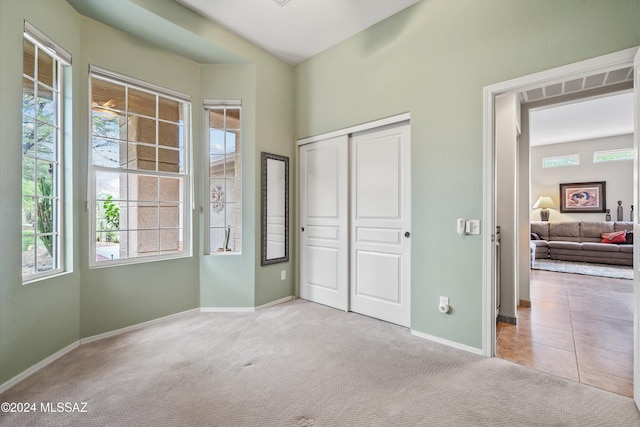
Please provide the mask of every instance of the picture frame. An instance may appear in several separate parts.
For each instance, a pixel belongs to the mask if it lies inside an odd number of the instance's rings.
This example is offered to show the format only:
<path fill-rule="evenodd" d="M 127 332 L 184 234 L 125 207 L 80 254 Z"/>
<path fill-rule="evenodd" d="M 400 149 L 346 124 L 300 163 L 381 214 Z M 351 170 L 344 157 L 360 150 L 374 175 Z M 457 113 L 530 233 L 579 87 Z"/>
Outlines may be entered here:
<path fill-rule="evenodd" d="M 602 213 L 606 212 L 606 181 L 598 181 L 596 182 L 568 183 L 563 183 L 559 184 L 560 196 L 560 213 Z"/>

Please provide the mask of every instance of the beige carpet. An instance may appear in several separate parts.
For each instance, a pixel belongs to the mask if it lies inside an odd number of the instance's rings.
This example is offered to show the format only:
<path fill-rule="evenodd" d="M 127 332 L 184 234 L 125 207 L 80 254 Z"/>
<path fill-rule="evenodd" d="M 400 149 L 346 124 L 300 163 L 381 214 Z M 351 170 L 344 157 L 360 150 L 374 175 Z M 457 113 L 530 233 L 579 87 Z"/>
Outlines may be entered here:
<path fill-rule="evenodd" d="M 640 426 L 640 416 L 632 399 L 497 359 L 488 359 L 411 336 L 407 329 L 351 313 L 346 313 L 300 300 L 252 313 L 190 313 L 156 325 L 82 346 L 32 376 L 0 396 L 0 402 L 35 402 L 39 412 L 27 414 L 0 414 L 0 426 L 15 426 L 407 426 Z M 40 402 L 86 402 L 86 413 L 40 413 Z"/>

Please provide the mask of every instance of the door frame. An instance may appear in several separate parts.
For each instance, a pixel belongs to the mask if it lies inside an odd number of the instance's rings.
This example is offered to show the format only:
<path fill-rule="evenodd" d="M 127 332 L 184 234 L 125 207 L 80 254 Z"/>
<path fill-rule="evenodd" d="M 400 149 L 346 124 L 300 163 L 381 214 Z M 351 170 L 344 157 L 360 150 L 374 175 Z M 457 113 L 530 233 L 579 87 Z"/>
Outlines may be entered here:
<path fill-rule="evenodd" d="M 632 48 L 567 65 L 487 86 L 483 90 L 483 220 L 482 232 L 483 262 L 482 315 L 482 354 L 487 357 L 494 357 L 496 349 L 495 306 L 494 276 L 493 271 L 496 261 L 493 238 L 496 225 L 495 188 L 495 174 L 496 170 L 495 155 L 495 113 L 494 109 L 496 96 L 511 92 L 519 92 L 564 81 L 625 67 L 633 67 L 635 55 L 639 53 L 639 47 Z M 636 396 L 640 395 L 639 372 L 640 357 L 639 352 L 640 346 L 638 335 L 640 331 L 639 315 L 640 303 L 640 292 L 637 285 L 640 279 L 638 272 L 640 244 L 639 240 L 634 242 L 635 264 L 634 284 L 636 299 L 636 313 L 634 313 L 634 388 Z M 636 155 L 634 166 L 634 205 L 638 203 L 638 144 L 640 129 L 637 121 L 634 136 Z M 636 107 L 638 104 L 638 77 L 634 75 L 634 91 L 636 95 Z M 639 230 L 636 214 L 634 227 Z"/>

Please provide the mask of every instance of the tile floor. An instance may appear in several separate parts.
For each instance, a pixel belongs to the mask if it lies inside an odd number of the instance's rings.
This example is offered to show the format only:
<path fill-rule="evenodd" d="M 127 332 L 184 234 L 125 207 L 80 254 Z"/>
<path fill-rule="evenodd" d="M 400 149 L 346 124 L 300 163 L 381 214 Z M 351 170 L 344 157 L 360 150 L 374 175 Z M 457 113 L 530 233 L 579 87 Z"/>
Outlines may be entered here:
<path fill-rule="evenodd" d="M 622 395 L 633 397 L 633 282 L 628 280 L 531 270 L 531 307 L 518 307 L 518 324 L 514 325 L 498 322 L 496 356 L 503 359 L 568 378 Z"/>

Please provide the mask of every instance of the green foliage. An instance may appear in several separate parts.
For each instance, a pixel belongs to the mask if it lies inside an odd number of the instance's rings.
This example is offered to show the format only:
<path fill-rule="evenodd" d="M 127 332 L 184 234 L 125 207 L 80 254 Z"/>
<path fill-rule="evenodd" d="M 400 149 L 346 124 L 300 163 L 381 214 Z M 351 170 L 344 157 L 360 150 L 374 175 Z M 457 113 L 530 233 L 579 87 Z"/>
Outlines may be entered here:
<path fill-rule="evenodd" d="M 105 219 L 110 228 L 115 229 L 119 229 L 119 218 L 120 220 L 119 211 L 119 205 L 111 200 L 114 198 L 110 194 L 103 203 L 103 207 L 105 211 Z"/>
<path fill-rule="evenodd" d="M 37 227 L 40 234 L 41 234 L 40 238 L 49 254 L 53 256 L 53 235 L 41 235 L 43 234 L 53 232 L 53 202 L 51 198 L 53 191 L 53 186 L 51 182 L 46 179 L 46 176 L 42 176 L 38 178 L 38 191 L 41 196 L 37 200 L 37 209 L 38 213 L 37 218 Z"/>

